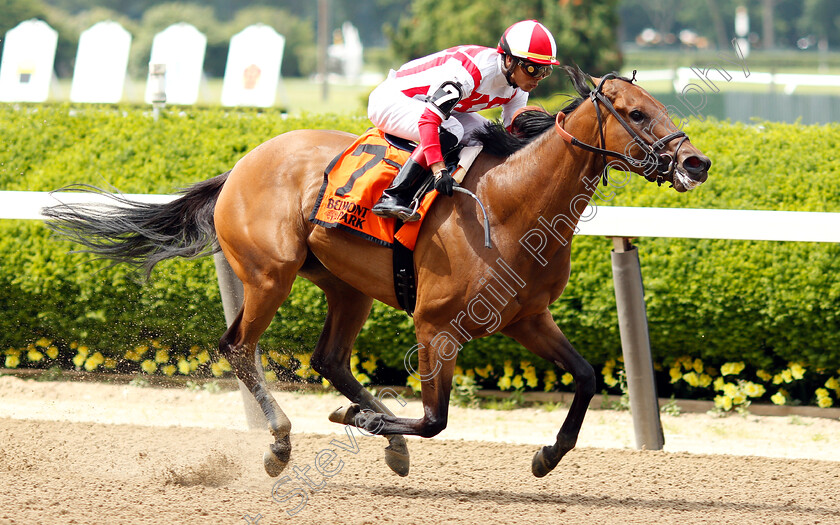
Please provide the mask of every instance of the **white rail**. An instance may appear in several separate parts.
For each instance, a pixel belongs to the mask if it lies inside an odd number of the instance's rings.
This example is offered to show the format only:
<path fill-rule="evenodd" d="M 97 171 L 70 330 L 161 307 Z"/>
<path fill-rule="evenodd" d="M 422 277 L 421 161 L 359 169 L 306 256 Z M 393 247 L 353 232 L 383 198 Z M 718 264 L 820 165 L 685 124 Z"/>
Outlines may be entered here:
<path fill-rule="evenodd" d="M 664 436 L 659 418 L 658 403 L 654 382 L 641 273 L 637 249 L 629 243 L 631 238 L 652 237 L 813 242 L 840 242 L 840 213 L 775 211 L 589 206 L 582 216 L 578 234 L 609 237 L 613 239 L 612 263 L 620 331 L 635 431 L 637 449 L 660 450 L 664 444 Z M 97 194 L 0 191 L 0 219 L 44 219 L 40 212 L 43 207 L 64 203 L 104 202 L 105 198 Z M 241 305 L 241 284 L 231 270 L 222 254 L 216 254 L 215 260 L 226 317 L 231 321 Z M 265 425 L 262 413 L 240 381 L 249 427 L 256 428 Z M 165 203 L 177 197 L 173 195 L 153 195 L 125 194 L 126 199 L 152 203 Z M 547 228 L 554 222 L 551 217 L 542 217 L 537 228 Z M 547 239 L 549 232 L 542 232 Z"/>

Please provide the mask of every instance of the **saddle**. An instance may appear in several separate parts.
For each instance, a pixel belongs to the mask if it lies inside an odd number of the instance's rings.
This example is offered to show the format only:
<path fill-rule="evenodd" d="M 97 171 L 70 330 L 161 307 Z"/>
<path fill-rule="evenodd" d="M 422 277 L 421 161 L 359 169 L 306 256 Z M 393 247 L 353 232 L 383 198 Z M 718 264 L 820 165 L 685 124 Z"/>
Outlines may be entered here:
<path fill-rule="evenodd" d="M 371 128 L 332 161 L 324 172 L 324 181 L 309 220 L 326 228 L 338 228 L 393 250 L 395 291 L 400 305 L 410 316 L 413 312 L 416 299 L 416 283 L 413 258 L 413 252 L 422 221 L 438 193 L 432 190 L 432 175 L 420 186 L 414 198 L 421 220 L 405 223 L 393 218 L 383 218 L 372 214 L 371 209 L 392 181 L 418 144 L 387 134 L 376 128 Z M 444 159 L 454 179 L 460 183 L 481 148 L 456 146 L 445 151 Z"/>

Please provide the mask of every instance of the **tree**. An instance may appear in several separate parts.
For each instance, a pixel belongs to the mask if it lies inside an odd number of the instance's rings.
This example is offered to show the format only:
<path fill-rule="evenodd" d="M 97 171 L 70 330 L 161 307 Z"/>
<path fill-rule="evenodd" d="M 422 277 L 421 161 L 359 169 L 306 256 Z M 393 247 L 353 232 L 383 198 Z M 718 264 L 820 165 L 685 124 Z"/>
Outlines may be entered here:
<path fill-rule="evenodd" d="M 617 11 L 618 0 L 607 0 L 600 2 L 585 2 L 581 0 L 562 0 L 551 2 L 536 0 L 485 0 L 479 3 L 472 0 L 413 0 L 409 15 L 402 19 L 396 28 L 386 28 L 395 56 L 402 61 L 419 57 L 458 44 L 474 44 L 495 47 L 501 35 L 508 26 L 519 20 L 537 19 L 552 31 L 558 44 L 558 59 L 565 64 L 577 64 L 590 74 L 599 75 L 620 68 L 621 60 L 617 39 L 618 16 Z M 555 75 L 540 84 L 536 94 L 541 96 L 559 90 L 563 81 L 563 75 Z"/>
<path fill-rule="evenodd" d="M 5 34 L 20 23 L 33 18 L 46 19 L 44 7 L 38 0 L 0 0 L 0 51 L 5 40 Z"/>

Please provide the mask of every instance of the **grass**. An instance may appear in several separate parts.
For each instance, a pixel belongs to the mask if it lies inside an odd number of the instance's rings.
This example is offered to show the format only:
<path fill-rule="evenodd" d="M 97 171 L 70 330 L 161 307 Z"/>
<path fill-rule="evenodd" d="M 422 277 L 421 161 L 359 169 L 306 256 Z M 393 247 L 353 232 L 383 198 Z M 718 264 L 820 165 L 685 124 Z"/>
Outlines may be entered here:
<path fill-rule="evenodd" d="M 279 84 L 274 106 L 283 108 L 292 115 L 329 113 L 340 114 L 365 114 L 368 94 L 374 86 L 340 84 L 334 83 L 328 85 L 325 98 L 323 84 L 307 78 L 284 78 Z M 197 105 L 212 106 L 220 104 L 222 88 L 222 78 L 210 78 L 202 81 L 199 90 Z M 128 79 L 123 90 L 123 102 L 131 104 L 144 104 L 145 88 L 145 79 Z M 71 79 L 60 79 L 52 83 L 48 100 L 52 102 L 68 102 L 72 84 Z"/>

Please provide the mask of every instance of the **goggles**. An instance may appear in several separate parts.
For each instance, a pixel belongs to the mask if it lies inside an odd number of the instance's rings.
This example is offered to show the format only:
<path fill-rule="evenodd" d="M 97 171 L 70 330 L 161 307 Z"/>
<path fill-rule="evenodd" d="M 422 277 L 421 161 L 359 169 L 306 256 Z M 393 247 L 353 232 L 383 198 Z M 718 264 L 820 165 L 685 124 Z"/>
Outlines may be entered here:
<path fill-rule="evenodd" d="M 552 65 L 542 65 L 527 61 L 521 60 L 518 63 L 524 72 L 533 78 L 539 79 L 543 79 L 551 75 L 552 71 Z"/>

